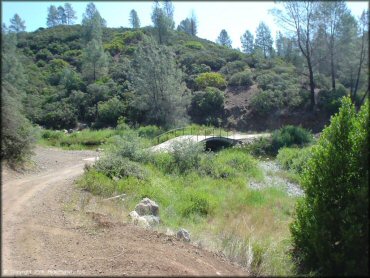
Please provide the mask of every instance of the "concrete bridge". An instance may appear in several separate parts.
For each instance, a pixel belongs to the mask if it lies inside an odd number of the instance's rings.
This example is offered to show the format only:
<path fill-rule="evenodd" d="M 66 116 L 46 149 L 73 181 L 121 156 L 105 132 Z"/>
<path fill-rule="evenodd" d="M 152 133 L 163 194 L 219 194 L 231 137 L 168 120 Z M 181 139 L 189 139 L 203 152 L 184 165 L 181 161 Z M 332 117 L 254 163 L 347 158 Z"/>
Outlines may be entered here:
<path fill-rule="evenodd" d="M 200 142 L 204 142 L 206 146 L 206 149 L 215 150 L 220 149 L 224 147 L 230 147 L 237 144 L 244 143 L 250 143 L 259 138 L 265 137 L 269 137 L 270 135 L 269 133 L 251 134 L 246 134 L 234 133 L 229 135 L 223 136 L 225 135 L 184 135 L 173 138 L 166 141 L 151 148 L 154 151 L 160 151 L 169 152 L 173 150 L 173 144 L 176 142 L 181 142 L 188 141 L 197 143 Z"/>

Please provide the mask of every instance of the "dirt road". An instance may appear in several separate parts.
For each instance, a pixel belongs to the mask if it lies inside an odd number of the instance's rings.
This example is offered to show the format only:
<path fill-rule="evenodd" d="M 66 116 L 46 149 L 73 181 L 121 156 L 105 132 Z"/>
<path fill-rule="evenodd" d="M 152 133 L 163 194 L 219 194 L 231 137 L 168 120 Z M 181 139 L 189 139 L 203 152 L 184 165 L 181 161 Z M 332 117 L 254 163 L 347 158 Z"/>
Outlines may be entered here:
<path fill-rule="evenodd" d="M 221 255 L 212 253 L 158 232 L 145 230 L 129 224 L 125 221 L 127 212 L 122 211 L 122 215 L 119 215 L 120 208 L 118 204 L 86 205 L 89 194 L 79 191 L 72 182 L 83 173 L 84 163 L 90 163 L 96 152 L 90 151 L 65 151 L 37 147 L 35 158 L 38 167 L 37 171 L 19 175 L 2 168 L 2 275 L 10 276 L 21 275 L 51 276 L 72 275 L 77 276 L 108 275 L 199 275 L 224 276 L 247 275 L 246 270 L 229 262 Z M 109 215 L 109 211 L 115 211 Z"/>

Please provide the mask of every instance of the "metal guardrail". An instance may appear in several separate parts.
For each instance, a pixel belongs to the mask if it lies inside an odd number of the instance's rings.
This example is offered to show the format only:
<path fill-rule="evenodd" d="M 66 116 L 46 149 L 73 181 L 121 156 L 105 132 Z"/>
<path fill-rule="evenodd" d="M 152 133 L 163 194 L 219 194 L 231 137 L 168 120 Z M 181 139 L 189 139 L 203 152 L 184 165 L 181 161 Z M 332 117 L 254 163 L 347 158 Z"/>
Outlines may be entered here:
<path fill-rule="evenodd" d="M 197 142 L 199 136 L 203 136 L 203 132 L 204 133 L 204 137 L 206 140 L 207 136 L 211 136 L 211 138 L 216 137 L 229 137 L 229 134 L 235 134 L 227 130 L 226 131 L 226 136 L 223 136 L 224 129 L 220 128 L 216 128 L 212 127 L 208 128 L 200 128 L 202 129 L 196 128 L 190 128 L 190 134 L 184 131 L 189 129 L 188 127 L 180 127 L 182 128 L 178 128 L 172 129 L 154 137 L 153 140 L 157 142 L 157 145 L 158 143 L 166 141 L 177 136 L 177 131 L 179 135 L 184 135 L 192 135 L 197 136 Z M 163 138 L 164 136 L 167 140 L 162 141 L 159 139 Z M 173 133 L 174 137 L 170 137 Z"/>

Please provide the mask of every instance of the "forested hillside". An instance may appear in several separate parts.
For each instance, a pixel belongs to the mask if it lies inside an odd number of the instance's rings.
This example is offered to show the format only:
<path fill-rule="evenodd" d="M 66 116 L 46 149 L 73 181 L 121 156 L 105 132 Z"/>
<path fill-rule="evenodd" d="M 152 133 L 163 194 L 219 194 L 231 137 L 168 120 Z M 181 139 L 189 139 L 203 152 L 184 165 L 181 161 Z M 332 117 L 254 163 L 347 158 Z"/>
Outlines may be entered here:
<path fill-rule="evenodd" d="M 362 104 L 367 93 L 368 44 L 367 13 L 357 20 L 351 15 L 344 2 L 332 4 L 322 3 L 316 8 L 313 23 L 308 26 L 294 26 L 294 17 L 299 16 L 313 16 L 301 7 L 294 14 L 287 3 L 284 11 L 274 11 L 277 21 L 291 25 L 302 32 L 291 33 L 291 38 L 277 33 L 275 48 L 269 27 L 263 22 L 259 25 L 254 36 L 249 30 L 241 34 L 242 50 L 231 49 L 231 42 L 226 30 L 222 30 L 215 43 L 197 37 L 197 19 L 195 14 L 179 23 L 176 30 L 173 18 L 173 5 L 168 1 L 162 6 L 158 3 L 153 4 L 152 16 L 153 26 L 140 27 L 140 21 L 134 9 L 130 14 L 131 28 L 108 28 L 93 3 L 88 4 L 81 24 L 75 24 L 72 5 L 67 4 L 63 7 L 50 6 L 47 18 L 48 28 L 40 28 L 34 32 L 25 32 L 26 23 L 16 14 L 9 27 L 3 24 L 3 62 L 3 90 L 17 89 L 17 93 L 12 96 L 23 103 L 22 114 L 33 123 L 47 128 L 58 129 L 74 128 L 79 123 L 85 123 L 92 128 L 115 127 L 119 118 L 131 126 L 152 124 L 166 128 L 178 127 L 187 122 L 219 126 L 246 131 L 274 129 L 286 124 L 301 124 L 315 131 L 320 131 L 331 115 L 338 110 L 340 97 L 349 94 L 358 107 Z"/>

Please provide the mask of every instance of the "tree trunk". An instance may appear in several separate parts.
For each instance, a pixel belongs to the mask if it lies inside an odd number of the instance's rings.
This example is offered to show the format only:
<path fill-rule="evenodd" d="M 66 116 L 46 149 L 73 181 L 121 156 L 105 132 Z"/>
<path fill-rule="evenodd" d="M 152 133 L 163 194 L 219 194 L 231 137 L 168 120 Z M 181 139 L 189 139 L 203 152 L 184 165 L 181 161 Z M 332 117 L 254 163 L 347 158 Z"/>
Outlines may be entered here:
<path fill-rule="evenodd" d="M 332 91 L 335 92 L 336 88 L 335 73 L 334 56 L 334 42 L 332 42 L 330 48 L 331 56 L 330 54 L 331 62 L 331 71 L 332 87 Z"/>
<path fill-rule="evenodd" d="M 316 105 L 315 96 L 315 86 L 313 72 L 310 56 L 307 56 L 307 63 L 309 72 L 309 76 L 310 94 L 310 98 L 311 102 L 310 107 L 312 111 L 314 110 Z"/>

